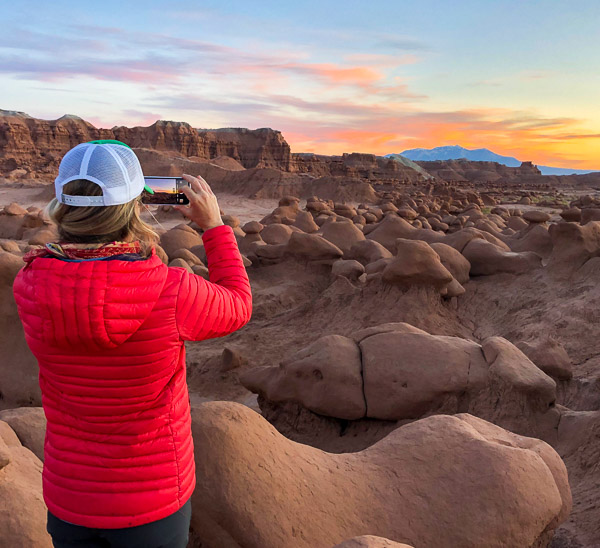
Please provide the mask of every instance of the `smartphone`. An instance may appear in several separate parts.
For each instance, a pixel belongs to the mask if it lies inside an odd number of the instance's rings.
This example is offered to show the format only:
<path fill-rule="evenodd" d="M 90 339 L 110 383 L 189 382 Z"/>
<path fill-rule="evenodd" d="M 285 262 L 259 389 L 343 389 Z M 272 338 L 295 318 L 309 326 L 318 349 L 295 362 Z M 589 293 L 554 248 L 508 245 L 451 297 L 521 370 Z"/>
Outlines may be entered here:
<path fill-rule="evenodd" d="M 142 191 L 141 200 L 143 204 L 154 205 L 185 205 L 189 204 L 189 200 L 181 190 L 185 186 L 192 186 L 181 177 L 170 177 L 144 176 L 146 188 Z"/>

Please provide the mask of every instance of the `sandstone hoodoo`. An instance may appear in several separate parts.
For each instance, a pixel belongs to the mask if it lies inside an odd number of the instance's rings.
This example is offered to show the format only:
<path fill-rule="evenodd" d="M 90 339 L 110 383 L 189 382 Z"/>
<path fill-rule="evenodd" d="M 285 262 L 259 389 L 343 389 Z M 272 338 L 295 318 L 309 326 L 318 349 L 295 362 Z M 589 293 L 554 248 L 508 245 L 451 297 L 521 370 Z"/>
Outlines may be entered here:
<path fill-rule="evenodd" d="M 357 453 L 336 455 L 288 441 L 255 412 L 241 405 L 227 402 L 210 402 L 193 409 L 193 428 L 199 479 L 193 499 L 196 509 L 192 521 L 193 530 L 200 540 L 210 546 L 279 547 L 330 547 L 368 531 L 375 535 L 411 546 L 438 547 L 440 537 L 449 546 L 477 547 L 498 545 L 531 547 L 546 545 L 557 526 L 566 519 L 572 505 L 565 466 L 554 450 L 539 440 L 521 437 L 467 414 L 431 417 L 403 426 L 375 445 Z M 495 512 L 480 512 L 492 501 Z M 252 493 L 252 506 L 245 502 L 247 493 Z"/>
<path fill-rule="evenodd" d="M 12 546 L 49 546 L 41 481 L 46 422 L 40 399 L 37 364 L 27 347 L 11 288 L 18 270 L 59 236 L 43 208 L 54 195 L 52 181 L 62 154 L 75 144 L 92 139 L 115 138 L 131 143 L 147 174 L 177 176 L 186 173 L 204 176 L 218 196 L 222 222 L 233 230 L 252 289 L 253 313 L 250 323 L 226 338 L 185 343 L 197 467 L 190 545 L 212 548 L 361 548 L 446 546 L 564 548 L 600 545 L 600 471 L 594 466 L 600 451 L 600 411 L 597 304 L 600 300 L 600 200 L 597 175 L 543 176 L 531 162 L 511 169 L 492 162 L 449 161 L 421 162 L 357 153 L 328 156 L 292 151 L 280 132 L 270 129 L 199 129 L 182 122 L 159 121 L 147 127 L 100 129 L 72 115 L 48 122 L 5 110 L 0 113 L 0 351 L 0 542 Z M 154 251 L 163 263 L 208 280 L 212 274 L 201 227 L 170 207 L 151 205 L 140 214 L 160 236 Z"/>

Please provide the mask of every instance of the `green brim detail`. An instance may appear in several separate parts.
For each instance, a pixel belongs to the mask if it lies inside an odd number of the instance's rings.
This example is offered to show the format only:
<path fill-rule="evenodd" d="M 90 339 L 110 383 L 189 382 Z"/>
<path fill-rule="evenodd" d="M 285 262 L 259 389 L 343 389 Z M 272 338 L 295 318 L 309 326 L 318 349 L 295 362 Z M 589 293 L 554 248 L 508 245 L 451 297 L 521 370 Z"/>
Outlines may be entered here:
<path fill-rule="evenodd" d="M 155 194 L 155 192 L 147 185 L 145 185 L 144 188 L 144 190 L 151 194 Z"/>
<path fill-rule="evenodd" d="M 112 144 L 126 146 L 127 148 L 131 148 L 130 146 L 123 142 L 118 140 L 110 139 L 105 139 L 101 140 L 98 140 L 90 141 L 91 144 Z"/>

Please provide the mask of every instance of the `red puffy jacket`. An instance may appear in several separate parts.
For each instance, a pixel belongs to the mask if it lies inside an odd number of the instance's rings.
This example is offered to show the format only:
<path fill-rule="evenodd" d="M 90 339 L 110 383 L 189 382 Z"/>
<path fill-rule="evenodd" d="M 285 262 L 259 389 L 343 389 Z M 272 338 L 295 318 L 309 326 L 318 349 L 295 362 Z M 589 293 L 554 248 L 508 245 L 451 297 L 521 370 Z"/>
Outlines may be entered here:
<path fill-rule="evenodd" d="M 199 340 L 227 335 L 247 323 L 251 314 L 251 294 L 248 279 L 231 227 L 222 226 L 206 231 L 203 236 L 210 274 L 210 282 L 181 268 L 169 268 L 153 253 L 149 259 L 137 261 L 113 260 L 66 261 L 54 258 L 38 258 L 19 272 L 14 283 L 14 293 L 28 344 L 38 361 L 42 401 L 47 420 L 43 482 L 44 499 L 50 511 L 63 521 L 94 528 L 119 528 L 135 526 L 161 519 L 178 510 L 189 498 L 196 484 L 188 391 L 187 392 L 184 340 Z"/>

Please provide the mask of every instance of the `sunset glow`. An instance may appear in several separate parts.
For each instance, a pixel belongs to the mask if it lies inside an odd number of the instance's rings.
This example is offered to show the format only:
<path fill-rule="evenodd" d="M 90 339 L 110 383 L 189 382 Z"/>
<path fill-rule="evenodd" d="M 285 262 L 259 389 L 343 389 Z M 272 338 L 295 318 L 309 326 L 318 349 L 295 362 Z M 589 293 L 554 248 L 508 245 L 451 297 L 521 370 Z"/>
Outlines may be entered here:
<path fill-rule="evenodd" d="M 538 164 L 600 170 L 600 72 L 600 52 L 597 24 L 600 19 L 600 3 L 575 0 L 566 11 L 562 2 L 456 2 L 429 0 L 416 4 L 403 1 L 375 1 L 368 6 L 360 2 L 299 2 L 292 5 L 267 1 L 256 5 L 235 0 L 226 4 L 214 2 L 107 2 L 98 4 L 28 2 L 0 8 L 6 30 L 0 38 L 0 84 L 3 90 L 0 108 L 23 111 L 35 117 L 54 119 L 66 113 L 75 114 L 98 126 L 148 125 L 159 119 L 185 121 L 196 127 L 271 127 L 282 132 L 294 151 L 339 154 L 345 152 L 396 153 L 408 148 L 459 145 L 468 148 L 486 148 Z"/>

